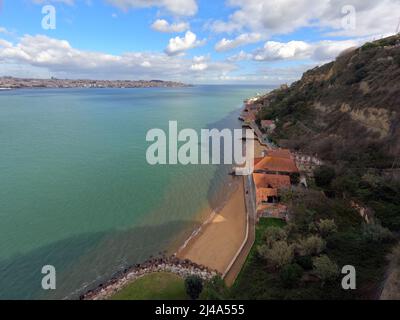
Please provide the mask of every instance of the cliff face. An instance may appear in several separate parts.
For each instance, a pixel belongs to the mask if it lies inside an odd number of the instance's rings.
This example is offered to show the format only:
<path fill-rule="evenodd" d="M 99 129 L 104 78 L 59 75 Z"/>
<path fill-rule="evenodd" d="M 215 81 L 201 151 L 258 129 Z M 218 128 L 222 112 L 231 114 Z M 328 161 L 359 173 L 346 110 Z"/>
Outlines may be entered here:
<path fill-rule="evenodd" d="M 288 88 L 283 87 L 262 98 L 263 108 L 259 115 L 259 119 L 278 119 L 278 128 L 272 138 L 276 139 L 280 144 L 291 148 L 305 150 L 318 154 L 327 160 L 335 161 L 342 160 L 362 159 L 366 166 L 381 168 L 393 167 L 394 159 L 400 155 L 400 36 L 398 35 L 367 44 L 360 48 L 350 49 L 343 53 L 333 62 L 306 72 L 300 80 Z M 369 152 L 369 156 L 364 155 Z"/>

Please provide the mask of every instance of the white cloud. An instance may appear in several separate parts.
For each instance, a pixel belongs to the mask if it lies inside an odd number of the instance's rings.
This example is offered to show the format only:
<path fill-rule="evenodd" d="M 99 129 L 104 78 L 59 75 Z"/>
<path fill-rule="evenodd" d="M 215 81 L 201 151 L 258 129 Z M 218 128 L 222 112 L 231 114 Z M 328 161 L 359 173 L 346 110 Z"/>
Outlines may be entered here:
<path fill-rule="evenodd" d="M 208 69 L 208 63 L 206 62 L 210 61 L 210 57 L 208 56 L 196 56 L 194 57 L 193 58 L 193 63 L 190 68 L 194 71 L 203 71 L 207 69 Z"/>
<path fill-rule="evenodd" d="M 42 35 L 33 36 L 25 34 L 16 45 L 0 38 L 0 70 L 3 75 L 9 70 L 15 70 L 16 64 L 31 76 L 46 74 L 62 78 L 122 79 L 159 79 L 191 82 L 199 76 L 201 71 L 201 76 L 212 77 L 227 74 L 236 68 L 233 64 L 224 62 L 215 62 L 204 56 L 191 59 L 178 56 L 169 56 L 162 53 L 138 52 L 130 52 L 119 55 L 111 55 L 106 53 L 80 50 L 72 47 L 68 41 L 55 39 Z"/>
<path fill-rule="evenodd" d="M 144 61 L 142 64 L 141 62 L 141 66 L 147 68 L 151 67 L 152 66 L 150 62 L 148 61 Z"/>
<path fill-rule="evenodd" d="M 273 41 L 269 41 L 265 43 L 263 48 L 255 51 L 253 55 L 253 59 L 257 61 L 269 61 L 278 60 L 297 59 L 301 59 L 305 58 L 310 55 L 311 46 L 307 43 L 303 41 L 292 41 L 285 43 L 277 42 Z"/>
<path fill-rule="evenodd" d="M 189 29 L 189 24 L 185 22 L 175 23 L 170 24 L 169 22 L 163 19 L 158 19 L 151 26 L 153 30 L 166 33 L 178 33 L 183 32 Z"/>
<path fill-rule="evenodd" d="M 193 58 L 193 62 L 198 63 L 204 62 L 210 60 L 210 57 L 208 56 L 194 56 Z"/>
<path fill-rule="evenodd" d="M 328 40 L 322 41 L 315 45 L 314 46 L 313 51 L 312 58 L 317 61 L 326 61 L 335 59 L 341 53 L 347 49 L 360 46 L 360 45 L 368 40 L 364 39 L 357 39 L 355 40 L 334 41 Z"/>
<path fill-rule="evenodd" d="M 313 26 L 333 29 L 335 34 L 346 36 L 364 36 L 385 34 L 394 32 L 398 24 L 400 8 L 400 0 L 384 0 L 380 1 L 372 0 L 338 0 L 334 1 L 324 0 L 319 1 L 311 0 L 281 0 L 277 1 L 263 0 L 228 0 L 227 5 L 236 8 L 226 21 L 220 20 L 214 21 L 211 25 L 212 30 L 216 32 L 242 32 L 246 30 L 263 33 L 266 36 L 271 36 L 277 34 L 286 34 L 303 27 Z M 355 28 L 348 28 L 344 29 L 342 22 L 347 14 L 341 11 L 346 6 L 353 6 L 356 10 L 356 23 Z"/>
<path fill-rule="evenodd" d="M 253 43 L 256 43 L 262 40 L 262 35 L 258 33 L 247 33 L 240 35 L 233 40 L 229 40 L 224 38 L 215 45 L 215 50 L 219 52 L 227 51 L 245 45 Z"/>
<path fill-rule="evenodd" d="M 253 57 L 254 56 L 250 53 L 244 52 L 246 51 L 241 50 L 238 54 L 229 57 L 226 59 L 230 62 L 236 62 L 246 60 L 251 60 Z"/>
<path fill-rule="evenodd" d="M 359 39 L 338 41 L 326 40 L 312 43 L 308 43 L 303 41 L 291 41 L 286 43 L 271 41 L 267 41 L 263 47 L 258 49 L 251 53 L 249 53 L 242 51 L 238 54 L 230 57 L 226 60 L 233 62 L 245 60 L 264 61 L 296 60 L 305 60 L 309 59 L 318 62 L 323 62 L 335 59 L 339 54 L 345 50 L 353 47 L 357 47 L 371 39 L 368 38 L 357 38 Z"/>
<path fill-rule="evenodd" d="M 205 44 L 205 40 L 199 41 L 201 40 L 197 40 L 197 35 L 190 31 L 187 31 L 184 37 L 176 37 L 169 40 L 169 43 L 165 51 L 170 56 L 183 54 L 185 51 L 202 45 Z"/>
<path fill-rule="evenodd" d="M 12 43 L 2 39 L 0 39 L 0 47 L 12 47 Z"/>
<path fill-rule="evenodd" d="M 208 67 L 209 66 L 205 63 L 197 63 L 199 64 L 194 64 L 191 66 L 191 70 L 198 71 L 203 71 L 207 69 Z"/>
<path fill-rule="evenodd" d="M 111 4 L 124 10 L 127 10 L 131 8 L 140 8 L 157 7 L 165 9 L 169 12 L 175 15 L 184 16 L 192 16 L 196 14 L 198 10 L 196 0 L 107 0 L 107 2 Z"/>

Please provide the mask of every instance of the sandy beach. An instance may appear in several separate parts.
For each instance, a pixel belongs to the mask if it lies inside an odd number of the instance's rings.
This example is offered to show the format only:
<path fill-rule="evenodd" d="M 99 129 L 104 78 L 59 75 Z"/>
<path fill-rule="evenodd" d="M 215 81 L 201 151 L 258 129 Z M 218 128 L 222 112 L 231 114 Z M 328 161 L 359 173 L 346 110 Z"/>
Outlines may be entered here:
<path fill-rule="evenodd" d="M 204 265 L 214 270 L 224 273 L 241 246 L 246 236 L 246 212 L 244 198 L 244 189 L 242 179 L 237 184 L 237 188 L 225 205 L 222 210 L 210 218 L 203 226 L 198 234 L 189 241 L 185 247 L 180 249 L 177 253 L 177 257 L 181 259 L 188 259 L 200 265 Z"/>

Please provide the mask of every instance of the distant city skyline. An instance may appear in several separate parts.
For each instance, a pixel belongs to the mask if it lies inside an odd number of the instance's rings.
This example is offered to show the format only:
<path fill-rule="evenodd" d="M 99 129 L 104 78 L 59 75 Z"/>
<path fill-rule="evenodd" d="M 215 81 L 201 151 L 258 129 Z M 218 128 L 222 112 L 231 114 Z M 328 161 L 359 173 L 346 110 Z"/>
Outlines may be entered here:
<path fill-rule="evenodd" d="M 370 0 L 304 1 L 286 0 L 279 1 L 263 0 L 217 0 L 213 1 L 203 0 L 26 0 L 0 1 L 0 76 L 47 78 L 52 77 L 74 79 L 80 78 L 114 80 L 148 80 L 155 79 L 199 83 L 222 84 L 226 83 L 273 84 L 289 83 L 299 78 L 305 70 L 332 60 L 345 49 L 359 45 L 369 40 L 393 34 L 399 24 L 400 0 L 390 0 L 379 2 Z M 53 12 L 42 8 L 50 4 L 54 9 L 54 21 L 48 16 Z M 55 28 L 43 28 L 43 23 L 54 22 Z"/>

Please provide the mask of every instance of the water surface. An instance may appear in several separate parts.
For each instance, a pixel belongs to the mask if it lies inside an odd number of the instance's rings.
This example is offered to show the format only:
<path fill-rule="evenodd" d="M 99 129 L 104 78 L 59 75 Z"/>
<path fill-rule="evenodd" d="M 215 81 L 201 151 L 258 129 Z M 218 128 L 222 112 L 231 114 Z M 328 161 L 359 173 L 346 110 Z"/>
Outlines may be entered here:
<path fill-rule="evenodd" d="M 45 89 L 6 91 L 0 93 L 0 299 L 57 298 L 74 298 L 84 290 L 98 284 L 125 267 L 138 263 L 169 248 L 183 231 L 190 233 L 196 223 L 197 214 L 206 206 L 217 206 L 229 187 L 226 167 L 210 166 L 149 166 L 146 161 L 146 150 L 149 145 L 145 140 L 147 131 L 154 128 L 168 129 L 168 121 L 177 120 L 180 129 L 191 128 L 198 130 L 211 127 L 232 128 L 240 126 L 236 116 L 243 100 L 267 88 L 244 86 L 196 86 L 188 88 L 168 89 Z M 55 265 L 57 272 L 57 291 L 45 292 L 41 289 L 41 268 L 45 265 Z"/>

